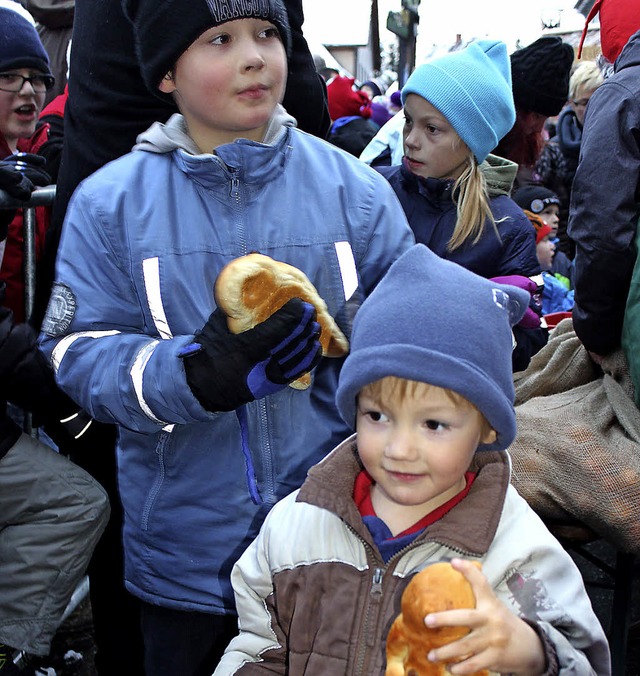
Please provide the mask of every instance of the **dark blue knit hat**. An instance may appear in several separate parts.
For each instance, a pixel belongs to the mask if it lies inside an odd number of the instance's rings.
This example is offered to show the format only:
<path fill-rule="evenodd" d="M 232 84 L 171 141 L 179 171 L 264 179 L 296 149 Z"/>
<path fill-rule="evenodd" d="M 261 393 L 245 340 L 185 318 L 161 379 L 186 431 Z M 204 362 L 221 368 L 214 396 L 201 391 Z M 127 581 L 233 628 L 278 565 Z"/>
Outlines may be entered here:
<path fill-rule="evenodd" d="M 350 352 L 342 368 L 336 395 L 337 408 L 346 423 L 354 426 L 357 396 L 363 386 L 389 376 L 427 383 L 454 391 L 472 403 L 484 416 L 497 435 L 495 443 L 480 445 L 479 450 L 506 449 L 516 436 L 512 366 L 512 326 L 522 318 L 529 304 L 530 295 L 522 289 L 495 283 L 439 257 L 421 243 L 407 251 L 395 262 L 356 314 L 350 341 Z"/>
<path fill-rule="evenodd" d="M 29 22 L 19 11 L 5 7 L 0 5 L 0 72 L 6 72 L 21 68 L 27 68 L 36 70 L 44 74 L 51 74 L 49 66 L 49 59 L 34 25 Z"/>
<path fill-rule="evenodd" d="M 513 126 L 515 119 L 515 109 L 512 91 L 510 63 L 505 43 L 493 40 L 479 40 L 468 45 L 465 49 L 436 57 L 417 67 L 408 79 L 402 90 L 402 103 L 406 102 L 407 95 L 413 93 L 423 97 L 441 113 L 481 163 Z"/>

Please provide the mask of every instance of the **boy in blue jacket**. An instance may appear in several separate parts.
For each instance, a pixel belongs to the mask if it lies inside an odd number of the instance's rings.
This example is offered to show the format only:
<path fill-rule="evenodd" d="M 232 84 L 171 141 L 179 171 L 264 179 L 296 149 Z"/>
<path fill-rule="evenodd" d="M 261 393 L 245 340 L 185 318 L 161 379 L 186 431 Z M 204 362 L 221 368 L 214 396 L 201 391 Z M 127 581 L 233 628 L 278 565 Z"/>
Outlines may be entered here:
<path fill-rule="evenodd" d="M 345 430 L 333 403 L 340 361 L 321 361 L 306 392 L 286 385 L 319 362 L 317 328 L 311 307 L 297 299 L 251 331 L 236 336 L 229 334 L 224 317 L 216 311 L 212 290 L 219 271 L 232 259 L 255 250 L 304 270 L 347 335 L 351 315 L 397 256 L 414 242 L 394 193 L 375 171 L 325 142 L 296 130 L 280 103 L 286 82 L 287 17 L 280 0 L 196 0 L 186 14 L 181 1 L 128 0 L 124 5 L 134 27 L 142 73 L 149 88 L 160 97 L 173 97 L 182 112 L 142 134 L 132 152 L 102 168 L 78 187 L 67 211 L 50 305 L 43 326 L 42 345 L 55 367 L 59 384 L 97 419 L 118 424 L 119 489 L 124 508 L 125 584 L 141 600 L 146 672 L 156 675 L 210 673 L 237 624 L 229 573 L 235 560 L 255 535 L 271 506 L 302 483 L 307 468 L 330 450 Z M 284 358 L 276 347 L 285 344 Z"/>

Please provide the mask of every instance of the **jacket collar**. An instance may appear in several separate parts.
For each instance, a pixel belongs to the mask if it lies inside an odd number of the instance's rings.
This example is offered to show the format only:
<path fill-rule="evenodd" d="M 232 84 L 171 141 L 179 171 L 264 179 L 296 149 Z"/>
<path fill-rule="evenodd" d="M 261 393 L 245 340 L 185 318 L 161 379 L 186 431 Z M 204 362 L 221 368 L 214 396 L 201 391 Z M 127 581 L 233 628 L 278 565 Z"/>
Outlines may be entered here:
<path fill-rule="evenodd" d="M 483 555 L 487 552 L 495 537 L 510 480 L 511 466 L 508 454 L 504 451 L 482 451 L 476 453 L 470 468 L 477 476 L 468 495 L 458 504 L 417 538 L 416 542 L 434 541 L 458 551 L 470 554 Z M 297 497 L 297 501 L 309 503 L 337 514 L 363 539 L 375 548 L 372 537 L 363 522 L 352 497 L 355 478 L 362 468 L 357 452 L 357 436 L 353 435 L 341 444 L 319 463 L 310 469 L 308 476 Z"/>

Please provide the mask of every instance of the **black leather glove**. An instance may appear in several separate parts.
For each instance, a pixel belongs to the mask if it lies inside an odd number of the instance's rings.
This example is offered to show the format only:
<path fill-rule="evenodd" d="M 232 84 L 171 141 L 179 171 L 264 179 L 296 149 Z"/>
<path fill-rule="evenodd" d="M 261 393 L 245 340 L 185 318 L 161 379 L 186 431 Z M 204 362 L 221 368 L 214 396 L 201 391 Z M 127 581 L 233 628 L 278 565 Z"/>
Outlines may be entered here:
<path fill-rule="evenodd" d="M 246 332 L 235 334 L 229 332 L 225 315 L 219 308 L 211 315 L 202 330 L 195 335 L 195 342 L 183 349 L 179 356 L 183 358 L 187 381 L 194 395 L 206 410 L 213 412 L 231 411 L 246 403 L 277 392 L 302 375 L 315 367 L 321 358 L 322 350 L 319 342 L 320 326 L 315 320 L 315 307 L 294 297 L 269 318 Z"/>
<path fill-rule="evenodd" d="M 28 200 L 35 186 L 46 186 L 52 183 L 51 176 L 43 169 L 46 164 L 46 159 L 42 156 L 30 153 L 18 152 L 4 159 L 0 165 L 8 170 L 12 169 L 20 174 L 22 179 L 18 183 L 18 190 L 23 196 L 11 192 L 9 188 L 3 188 L 10 194 L 17 199 Z M 17 177 L 6 179 L 10 182 L 17 182 Z"/>

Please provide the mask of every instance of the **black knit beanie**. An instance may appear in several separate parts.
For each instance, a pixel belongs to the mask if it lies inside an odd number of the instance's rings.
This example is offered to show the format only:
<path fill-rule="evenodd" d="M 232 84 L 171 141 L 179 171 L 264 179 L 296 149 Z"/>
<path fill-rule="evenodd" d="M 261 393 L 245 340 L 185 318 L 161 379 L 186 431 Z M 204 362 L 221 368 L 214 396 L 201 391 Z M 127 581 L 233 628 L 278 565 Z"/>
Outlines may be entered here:
<path fill-rule="evenodd" d="M 287 13 L 281 0 L 123 0 L 123 10 L 133 25 L 137 54 L 143 78 L 150 92 L 164 99 L 168 96 L 157 90 L 161 80 L 175 65 L 178 59 L 195 40 L 208 29 L 236 19 L 253 18 L 265 19 L 273 23 L 278 29 L 285 48 L 288 54 L 291 40 Z"/>
<path fill-rule="evenodd" d="M 558 115 L 567 100 L 568 96 L 570 71 L 574 60 L 573 48 L 558 37 L 541 37 L 526 47 L 518 50 L 511 54 L 511 63 L 513 94 L 516 107 L 524 111 L 534 112 L 547 116 Z"/>
<path fill-rule="evenodd" d="M 48 55 L 42 44 L 35 26 L 31 23 L 18 11 L 23 9 L 19 4 L 16 10 L 0 6 L 0 71 L 6 72 L 22 68 L 34 69 L 44 74 L 51 74 Z"/>

